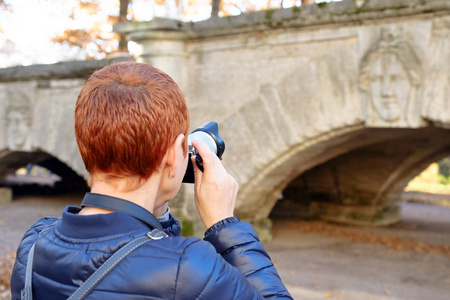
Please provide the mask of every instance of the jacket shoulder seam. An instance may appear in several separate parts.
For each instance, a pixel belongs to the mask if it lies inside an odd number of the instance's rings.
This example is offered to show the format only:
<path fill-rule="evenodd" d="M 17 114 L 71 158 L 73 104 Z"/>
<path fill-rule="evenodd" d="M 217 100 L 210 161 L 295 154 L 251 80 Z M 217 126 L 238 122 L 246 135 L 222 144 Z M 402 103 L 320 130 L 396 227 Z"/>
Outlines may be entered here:
<path fill-rule="evenodd" d="M 174 296 L 176 296 L 177 285 L 178 281 L 179 273 L 181 265 L 181 261 L 186 252 L 187 249 L 195 244 L 202 242 L 204 242 L 203 241 L 199 239 L 187 245 L 184 249 L 181 256 L 180 256 L 177 270 L 177 274 L 175 282 L 175 294 Z M 212 276 L 209 276 L 207 281 L 206 282 L 203 286 L 198 295 L 196 295 L 195 299 L 197 299 L 203 294 L 205 289 L 208 285 L 212 278 Z M 217 261 L 217 258 L 214 262 L 214 266 L 212 267 L 213 271 L 216 267 Z M 213 246 L 210 243 L 211 247 Z M 173 298 L 176 299 L 175 297 Z"/>
<path fill-rule="evenodd" d="M 178 264 L 176 277 L 175 280 L 174 298 L 175 299 L 176 299 L 176 295 L 178 282 L 181 265 L 181 261 L 183 257 L 186 254 L 186 250 L 191 246 L 200 242 L 202 240 L 196 240 L 186 246 L 180 254 L 181 254 L 179 258 Z"/>

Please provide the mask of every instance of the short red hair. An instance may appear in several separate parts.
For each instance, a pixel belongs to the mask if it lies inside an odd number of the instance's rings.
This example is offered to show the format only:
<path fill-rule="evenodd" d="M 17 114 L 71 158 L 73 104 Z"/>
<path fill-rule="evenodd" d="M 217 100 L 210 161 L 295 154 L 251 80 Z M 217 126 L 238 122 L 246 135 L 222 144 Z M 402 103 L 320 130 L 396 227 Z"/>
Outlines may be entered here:
<path fill-rule="evenodd" d="M 189 126 L 189 115 L 183 94 L 174 80 L 162 71 L 147 64 L 134 62 L 119 62 L 106 67 L 93 73 L 82 88 L 76 103 L 75 114 L 75 133 L 80 153 L 88 172 L 92 175 L 100 172 L 111 178 L 125 178 L 131 176 L 136 176 L 140 179 L 147 179 L 158 169 L 167 150 L 179 134 L 187 134 Z M 187 150 L 187 140 L 184 146 L 185 155 Z"/>

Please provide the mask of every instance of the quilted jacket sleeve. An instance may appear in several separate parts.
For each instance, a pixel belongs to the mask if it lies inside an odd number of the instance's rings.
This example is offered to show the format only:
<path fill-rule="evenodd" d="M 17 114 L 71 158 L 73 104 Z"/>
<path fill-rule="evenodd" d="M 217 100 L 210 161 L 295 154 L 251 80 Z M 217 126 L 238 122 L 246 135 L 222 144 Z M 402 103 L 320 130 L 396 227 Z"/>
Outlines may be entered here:
<path fill-rule="evenodd" d="M 208 233 L 204 239 L 210 243 L 199 241 L 190 245 L 185 251 L 181 259 L 179 272 L 177 278 L 177 284 L 176 291 L 180 292 L 175 299 L 193 299 L 189 297 L 208 299 L 292 299 L 282 282 L 269 257 L 258 238 L 256 233 L 249 223 L 241 222 L 235 222 L 229 223 L 224 220 Z"/>
<path fill-rule="evenodd" d="M 11 295 L 12 299 L 20 299 L 20 292 L 24 286 L 24 282 L 26 266 L 26 261 L 28 257 L 28 253 L 38 237 L 40 232 L 44 229 L 58 220 L 58 218 L 52 217 L 46 217 L 40 219 L 27 230 L 23 237 L 19 247 L 17 250 L 16 259 L 13 269 L 11 279 Z"/>
<path fill-rule="evenodd" d="M 181 229 L 179 222 L 170 214 L 169 217 L 170 218 L 166 221 L 161 222 L 161 224 L 165 233 L 168 235 L 173 237 L 178 236 L 180 235 Z"/>
<path fill-rule="evenodd" d="M 237 268 L 240 272 L 261 296 L 268 299 L 274 299 L 283 298 L 292 299 L 281 280 L 270 258 L 259 239 L 251 224 L 244 222 L 235 222 L 229 223 L 224 220 L 217 224 L 215 229 L 207 233 L 204 239 L 212 244 L 218 253 L 230 264 Z"/>

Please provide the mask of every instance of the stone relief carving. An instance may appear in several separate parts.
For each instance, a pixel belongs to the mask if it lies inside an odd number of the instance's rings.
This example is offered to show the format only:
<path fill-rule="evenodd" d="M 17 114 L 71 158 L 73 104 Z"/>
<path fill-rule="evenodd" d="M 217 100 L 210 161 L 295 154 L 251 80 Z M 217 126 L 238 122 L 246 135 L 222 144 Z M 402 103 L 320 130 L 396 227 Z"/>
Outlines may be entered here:
<path fill-rule="evenodd" d="M 10 150 L 30 150 L 31 146 L 31 142 L 30 129 L 32 120 L 30 96 L 23 92 L 15 90 L 14 91 L 10 90 L 7 94 L 9 101 L 7 105 L 5 117 L 6 117 L 6 121 L 7 145 Z"/>
<path fill-rule="evenodd" d="M 381 40 L 377 45 L 366 53 L 362 60 L 360 67 L 360 86 L 365 95 L 366 99 L 365 107 L 366 113 L 366 125 L 378 127 L 405 127 L 416 126 L 420 113 L 417 107 L 417 99 L 418 91 L 421 85 L 421 63 L 416 54 L 408 42 L 396 37 L 392 32 L 383 32 Z"/>

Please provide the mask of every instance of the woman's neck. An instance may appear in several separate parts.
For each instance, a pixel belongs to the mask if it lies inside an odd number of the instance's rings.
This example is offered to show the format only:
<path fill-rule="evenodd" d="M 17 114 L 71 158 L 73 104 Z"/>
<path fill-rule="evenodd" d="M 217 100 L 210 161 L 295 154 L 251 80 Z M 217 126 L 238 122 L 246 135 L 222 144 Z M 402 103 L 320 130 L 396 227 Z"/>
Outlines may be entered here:
<path fill-rule="evenodd" d="M 159 176 L 152 176 L 147 180 L 143 181 L 136 189 L 129 189 L 130 181 L 126 179 L 102 180 L 102 178 L 98 176 L 93 178 L 92 179 L 91 193 L 101 194 L 126 200 L 134 203 L 157 215 L 162 212 L 162 214 L 166 212 L 167 206 L 161 207 L 155 207 L 156 198 L 159 184 Z M 111 213 L 112 211 L 105 209 L 90 207 L 84 207 L 81 214 L 99 214 Z"/>

